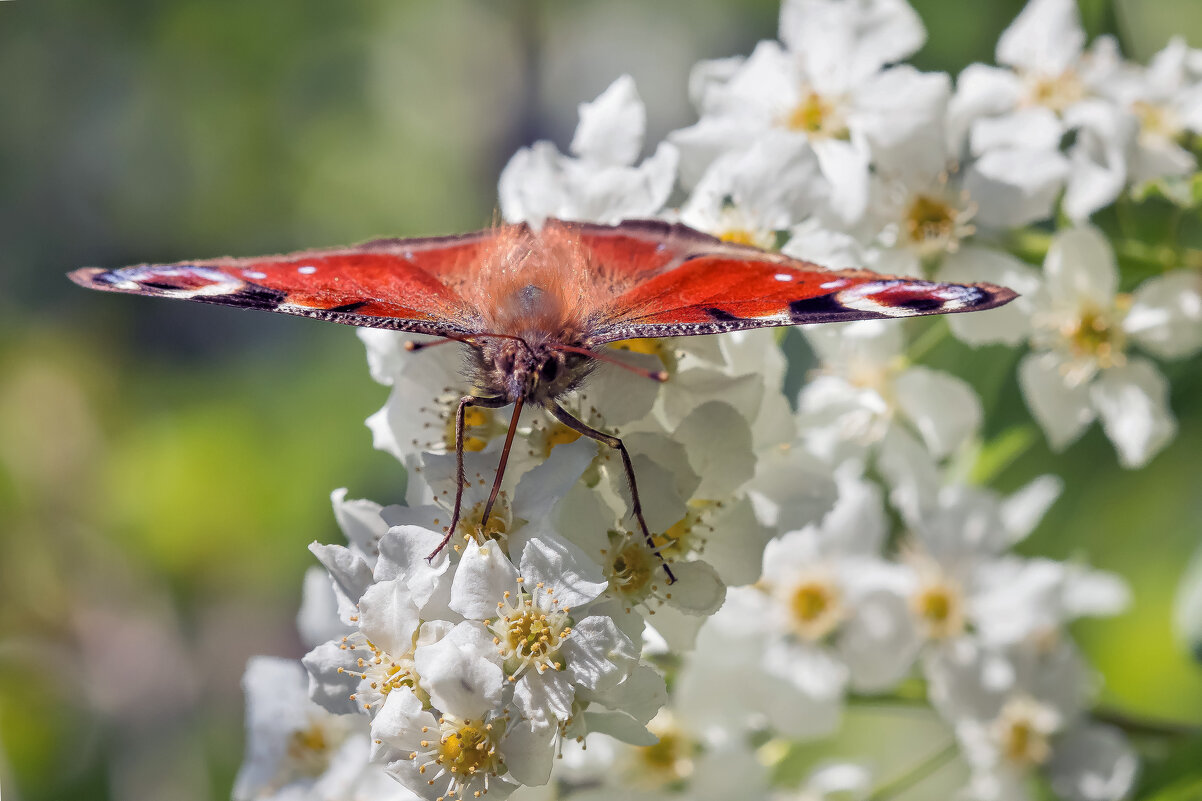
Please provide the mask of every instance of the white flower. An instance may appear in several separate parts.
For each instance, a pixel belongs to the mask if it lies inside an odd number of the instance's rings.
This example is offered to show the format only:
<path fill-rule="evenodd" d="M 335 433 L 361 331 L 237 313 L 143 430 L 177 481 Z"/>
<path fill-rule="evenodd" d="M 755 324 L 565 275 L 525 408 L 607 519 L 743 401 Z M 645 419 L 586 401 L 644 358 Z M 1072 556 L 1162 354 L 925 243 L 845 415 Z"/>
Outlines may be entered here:
<path fill-rule="evenodd" d="M 406 801 L 414 796 L 387 777 L 380 766 L 369 763 L 370 740 L 364 719 L 352 716 L 333 715 L 307 699 L 305 670 L 295 661 L 258 656 L 250 661 L 243 679 L 247 708 L 246 758 L 239 771 L 232 794 L 235 801 L 278 799 L 292 801 L 333 801 L 337 799 Z"/>
<path fill-rule="evenodd" d="M 733 69 L 730 62 L 700 64 L 693 79 L 701 118 L 698 123 L 669 136 L 681 151 L 681 178 L 686 187 L 696 185 L 709 165 L 725 152 L 745 150 L 770 131 L 785 131 L 798 140 L 808 140 L 830 188 L 830 211 L 845 224 L 853 224 L 862 216 L 867 199 L 869 161 L 873 149 L 887 150 L 935 117 L 930 111 L 945 100 L 946 82 L 942 76 L 922 74 L 910 67 L 881 68 L 915 51 L 926 38 L 921 23 L 906 3 L 899 0 L 791 0 L 782 6 L 780 36 L 784 45 L 762 41 L 748 59 Z"/>
<path fill-rule="evenodd" d="M 637 798 L 643 801 L 686 797 L 700 801 L 720 801 L 740 797 L 762 797 L 768 793 L 768 773 L 743 737 L 708 738 L 665 708 L 647 726 L 658 741 L 645 745 L 629 745 L 605 736 L 590 736 L 583 748 L 566 748 L 562 768 L 555 773 L 571 785 L 582 786 L 570 795 L 575 801 L 604 801 L 615 798 Z"/>
<path fill-rule="evenodd" d="M 536 732 L 527 724 L 496 713 L 475 714 L 458 710 L 444 710 L 438 715 L 427 709 L 413 693 L 402 691 L 394 695 L 372 725 L 374 759 L 390 759 L 385 770 L 407 788 L 429 800 L 466 801 L 488 794 L 489 798 L 507 798 L 520 784 L 539 785 L 548 781 L 554 752 L 550 736 Z"/>
<path fill-rule="evenodd" d="M 969 797 L 1005 801 L 1029 798 L 1024 780 L 1033 771 L 1044 772 L 1057 795 L 1073 801 L 1114 801 L 1125 796 L 1133 785 L 1138 766 L 1137 757 L 1118 730 L 1089 722 L 1083 710 L 1092 681 L 1073 646 L 1064 640 L 1049 648 L 1030 645 L 995 651 L 966 639 L 933 653 L 926 666 L 932 703 L 953 726 L 964 757 L 974 770 Z"/>
<path fill-rule="evenodd" d="M 609 617 L 590 614 L 587 607 L 606 587 L 595 564 L 576 559 L 570 551 L 547 540 L 531 538 L 522 551 L 520 572 L 492 541 L 466 549 L 451 590 L 451 608 L 469 621 L 461 625 L 487 628 L 501 666 L 513 690 L 514 704 L 524 718 L 538 727 L 558 727 L 571 719 L 578 690 L 602 693 L 619 685 L 630 673 L 638 659 L 633 644 Z"/>
<path fill-rule="evenodd" d="M 913 535 L 903 546 L 902 561 L 909 569 L 903 591 L 918 630 L 930 641 L 945 642 L 969 632 L 986 644 L 997 645 L 1059 637 L 1065 625 L 1082 616 L 1116 615 L 1129 604 L 1130 592 L 1118 576 L 1077 565 L 1039 558 L 1023 559 L 1006 552 L 1029 535 L 1060 492 L 1060 481 L 1052 476 L 1041 476 L 1006 498 L 986 488 L 957 485 L 932 487 L 918 477 L 934 472 L 934 467 L 916 446 L 910 450 L 888 449 L 877 466 L 894 484 L 892 499 Z"/>
<path fill-rule="evenodd" d="M 1000 227 L 1019 226 L 1047 217 L 1061 187 L 1067 187 L 1063 208 L 1073 219 L 1084 219 L 1116 198 L 1128 179 L 1127 153 L 1135 134 L 1134 118 L 1108 102 L 1097 99 L 1097 93 L 1117 71 L 1120 60 L 1113 40 L 1101 38 L 1088 53 L 1084 49 L 1085 37 L 1075 0 L 1031 0 L 998 41 L 996 60 L 1010 69 L 974 64 L 962 71 L 950 109 L 949 127 L 955 149 L 967 141 L 967 149 L 976 160 L 969 166 L 966 184 L 980 202 L 979 219 L 984 224 Z M 1027 214 L 1017 215 L 993 204 L 994 199 L 1023 194 L 1035 202 Z M 1066 157 L 1060 152 L 1061 140 L 1071 130 L 1078 134 Z"/>
<path fill-rule="evenodd" d="M 754 589 L 732 589 L 722 610 L 701 630 L 696 660 L 679 679 L 681 713 L 706 725 L 718 725 L 716 721 L 766 716 L 777 729 L 789 736 L 822 736 L 837 727 L 846 688 L 875 693 L 891 686 L 907 674 L 920 644 L 903 595 L 905 572 L 877 556 L 888 528 L 878 491 L 846 469 L 840 475 L 840 501 L 819 527 L 811 526 L 773 540 L 765 550 L 763 577 Z"/>
<path fill-rule="evenodd" d="M 771 797 L 773 801 L 858 801 L 868 798 L 872 788 L 872 775 L 864 766 L 852 763 L 833 762 L 820 765 L 811 772 L 796 791 L 775 791 Z"/>
<path fill-rule="evenodd" d="M 1145 346 L 1154 353 L 1185 355 L 1202 344 L 1197 325 L 1202 311 L 1198 282 L 1184 274 L 1170 274 L 1146 283 L 1131 297 L 1117 294 L 1119 271 L 1108 241 L 1094 228 L 1076 228 L 1058 234 L 1044 264 L 1045 282 L 1033 298 L 1033 352 L 1022 358 L 1018 377 L 1028 405 L 1055 450 L 1069 446 L 1098 417 L 1118 452 L 1122 466 L 1141 467 L 1169 442 L 1177 426 L 1168 405 L 1168 383 L 1150 360 L 1128 354 L 1128 340 Z"/>
<path fill-rule="evenodd" d="M 623 219 L 655 216 L 664 205 L 674 184 L 678 155 L 672 146 L 664 142 L 640 165 L 634 166 L 642 148 L 646 119 L 645 109 L 631 77 L 624 74 L 594 101 L 580 105 L 580 122 L 570 147 L 575 157 L 562 155 L 551 142 L 541 141 L 516 153 L 501 173 L 499 191 L 502 216 L 509 222 L 528 221 L 538 225 L 548 217 L 616 224 Z"/>
<path fill-rule="evenodd" d="M 1196 166 L 1196 158 L 1180 143 L 1187 133 L 1202 131 L 1202 87 L 1189 72 L 1187 62 L 1190 51 L 1184 39 L 1175 36 L 1167 46 L 1154 56 L 1146 68 L 1126 64 L 1101 87 L 1101 91 L 1138 120 L 1138 129 L 1130 164 L 1131 182 L 1138 183 L 1163 177 L 1180 176 L 1192 172 Z"/>
<path fill-rule="evenodd" d="M 820 170 L 818 161 L 808 141 L 784 131 L 773 130 L 764 133 L 743 150 L 733 150 L 719 156 L 706 170 L 681 210 L 680 219 L 687 225 L 714 235 L 726 241 L 752 245 L 765 249 L 775 249 L 777 233 L 798 223 L 819 208 L 830 189 Z"/>
<path fill-rule="evenodd" d="M 908 366 L 904 358 L 902 329 L 893 321 L 870 321 L 808 327 L 802 330 L 823 363 L 823 371 L 802 388 L 798 405 L 803 437 L 814 452 L 832 464 L 851 457 L 862 458 L 867 450 L 883 440 L 891 427 L 902 421 L 920 436 L 933 455 L 941 458 L 954 452 L 978 430 L 982 413 L 980 403 L 972 389 L 959 378 L 922 366 Z"/>

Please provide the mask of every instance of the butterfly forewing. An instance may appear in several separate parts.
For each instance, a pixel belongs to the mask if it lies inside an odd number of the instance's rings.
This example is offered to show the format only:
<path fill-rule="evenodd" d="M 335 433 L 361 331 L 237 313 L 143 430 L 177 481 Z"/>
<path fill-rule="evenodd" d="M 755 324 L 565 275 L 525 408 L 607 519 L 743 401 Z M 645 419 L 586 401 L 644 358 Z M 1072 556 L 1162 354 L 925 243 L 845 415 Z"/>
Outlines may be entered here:
<path fill-rule="evenodd" d="M 988 284 L 960 285 L 886 276 L 862 270 L 827 270 L 810 263 L 742 246 L 717 244 L 712 253 L 692 253 L 677 268 L 650 275 L 615 299 L 613 315 L 597 326 L 591 341 L 596 345 L 628 338 L 694 335 L 773 326 L 940 314 L 988 309 L 1013 299 L 1013 291 Z"/>
<path fill-rule="evenodd" d="M 470 275 L 490 248 L 497 232 L 491 230 L 460 236 L 413 239 L 384 239 L 349 247 L 254 258 L 224 258 L 159 265 L 148 264 L 114 270 L 84 269 L 70 274 L 75 282 L 94 289 L 189 300 L 292 314 L 359 326 L 386 328 L 438 335 L 471 333 L 474 310 L 466 305 L 460 293 L 463 276 Z"/>

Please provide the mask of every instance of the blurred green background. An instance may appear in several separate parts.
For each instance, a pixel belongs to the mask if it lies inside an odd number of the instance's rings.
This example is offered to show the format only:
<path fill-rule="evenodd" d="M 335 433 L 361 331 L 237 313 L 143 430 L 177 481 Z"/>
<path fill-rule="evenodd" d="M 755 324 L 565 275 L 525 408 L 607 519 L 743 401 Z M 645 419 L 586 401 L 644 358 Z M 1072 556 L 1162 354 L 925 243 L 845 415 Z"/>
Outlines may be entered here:
<path fill-rule="evenodd" d="M 649 108 L 650 141 L 693 120 L 685 92 L 687 70 L 697 59 L 747 53 L 757 39 L 774 37 L 778 0 L 613 0 L 391 0 L 256 2 L 241 0 L 14 0 L 0 3 L 0 429 L 0 783 L 13 799 L 223 799 L 242 756 L 240 672 L 251 654 L 301 655 L 293 624 L 311 540 L 338 541 L 327 497 L 336 486 L 385 503 L 398 500 L 402 471 L 391 458 L 373 451 L 363 420 L 386 396 L 368 377 L 361 346 L 350 330 L 283 317 L 82 292 L 63 277 L 69 269 L 342 244 L 380 235 L 422 235 L 480 228 L 494 213 L 496 177 L 513 150 L 538 138 L 569 141 L 578 102 L 592 98 L 622 72 L 632 73 Z M 1132 714 L 1202 722 L 1202 674 L 1170 632 L 1172 595 L 1184 562 L 1202 536 L 1202 377 L 1198 359 L 1168 367 L 1181 436 L 1143 472 L 1124 472 L 1097 429 L 1060 457 L 1037 445 L 999 477 L 1009 489 L 1046 470 L 1065 475 L 1069 488 L 1025 551 L 1083 559 L 1126 575 L 1135 588 L 1136 606 L 1120 619 L 1082 625 L 1077 631 L 1106 680 L 1104 703 Z M 913 0 L 931 33 L 915 64 L 955 72 L 973 60 L 991 61 L 995 38 L 1022 6 L 1020 0 Z M 1194 0 L 1084 0 L 1089 31 L 1119 33 L 1126 53 L 1143 60 L 1176 33 L 1202 47 L 1202 5 Z M 988 384 L 1015 356 L 999 349 L 976 360 L 949 343 L 935 361 L 976 380 L 1000 424 L 1026 417 L 1012 381 Z"/>

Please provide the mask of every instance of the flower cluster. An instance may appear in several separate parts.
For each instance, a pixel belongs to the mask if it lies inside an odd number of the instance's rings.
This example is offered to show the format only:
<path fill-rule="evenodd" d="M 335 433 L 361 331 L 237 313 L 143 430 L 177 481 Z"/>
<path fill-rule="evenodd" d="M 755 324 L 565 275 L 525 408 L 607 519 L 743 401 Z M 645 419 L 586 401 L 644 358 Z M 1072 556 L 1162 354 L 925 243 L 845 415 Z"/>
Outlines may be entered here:
<path fill-rule="evenodd" d="M 932 332 L 949 331 L 965 344 L 1021 347 L 1016 381 L 1052 448 L 1066 448 L 1097 418 L 1125 467 L 1141 467 L 1173 438 L 1167 381 L 1153 359 L 1181 359 L 1202 350 L 1202 271 L 1171 266 L 1129 288 L 1110 240 L 1088 221 L 1100 209 L 1157 191 L 1168 195 L 1197 168 L 1183 136 L 1202 131 L 1202 55 L 1175 40 L 1145 67 L 1124 60 L 1110 38 L 1087 44 L 1074 0 L 1033 0 L 998 41 L 995 66 L 973 64 L 954 80 L 900 63 L 924 44 L 924 25 L 905 0 L 783 0 L 778 41 L 762 41 L 749 56 L 698 63 L 687 87 L 700 117 L 643 156 L 646 111 L 629 76 L 584 105 L 568 154 L 546 141 L 516 153 L 499 178 L 500 209 L 506 221 L 663 219 L 826 265 L 1004 284 L 1023 293 L 1010 307 L 913 328 L 883 320 L 802 329 L 812 369 L 795 397 L 784 392 L 789 364 L 773 331 L 619 343 L 624 361 L 668 374 L 663 387 L 604 364 L 565 404 L 580 421 L 622 437 L 631 455 L 655 548 L 635 528 L 621 459 L 538 409 L 523 409 L 505 480 L 488 520 L 482 519 L 508 422 L 488 408 L 466 410 L 464 516 L 444 549 L 456 487 L 455 405 L 468 391 L 454 347 L 408 351 L 406 334 L 362 330 L 372 377 L 392 389 L 386 405 L 368 420 L 376 446 L 399 458 L 409 476 L 403 506 L 332 497 L 346 545 L 318 545 L 301 615 L 308 694 L 296 665 L 256 660 L 247 672 L 249 747 L 235 798 L 482 797 L 606 798 L 639 787 L 639 798 L 867 795 L 874 777 L 860 762 L 823 763 L 793 789 L 773 785 L 777 744 L 832 735 L 849 703 L 914 687 L 946 726 L 971 777 L 964 797 L 1019 800 L 1037 774 L 1062 798 L 1111 801 L 1132 788 L 1138 762 L 1122 733 L 1089 718 L 1093 680 L 1065 627 L 1077 618 L 1118 614 L 1129 598 L 1121 578 L 1077 564 L 1014 554 L 1060 493 L 1061 480 L 1048 474 L 1007 495 L 969 480 L 983 456 L 983 403 L 965 379 L 919 363 Z M 1043 266 L 1028 264 L 1033 242 L 1042 244 Z M 661 555 L 679 580 L 667 583 Z"/>

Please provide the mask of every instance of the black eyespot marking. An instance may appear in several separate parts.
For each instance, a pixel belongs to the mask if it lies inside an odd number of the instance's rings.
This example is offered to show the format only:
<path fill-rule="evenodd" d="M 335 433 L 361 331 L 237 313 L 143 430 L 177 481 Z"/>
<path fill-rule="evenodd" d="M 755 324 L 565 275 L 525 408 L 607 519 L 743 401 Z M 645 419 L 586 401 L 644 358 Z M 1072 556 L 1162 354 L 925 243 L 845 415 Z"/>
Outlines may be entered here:
<path fill-rule="evenodd" d="M 276 308 L 287 301 L 287 292 L 251 284 L 247 284 L 229 297 L 235 297 L 239 299 L 238 305 L 271 310 Z"/>
<path fill-rule="evenodd" d="M 540 376 L 543 381 L 549 383 L 554 381 L 558 375 L 559 371 L 559 366 L 557 360 L 551 359 L 544 363 L 540 371 Z"/>
<path fill-rule="evenodd" d="M 370 302 L 366 300 L 362 300 L 349 303 L 327 309 L 328 312 L 345 313 L 351 313 L 366 305 Z"/>
<path fill-rule="evenodd" d="M 704 310 L 712 320 L 720 322 L 731 322 L 738 321 L 740 318 L 725 311 L 719 308 L 711 307 Z"/>
<path fill-rule="evenodd" d="M 931 312 L 939 310 L 945 305 L 945 301 L 938 298 L 930 297 L 918 296 L 908 298 L 894 304 L 897 307 L 904 308 L 916 312 Z"/>
<path fill-rule="evenodd" d="M 792 301 L 789 305 L 789 311 L 792 321 L 800 323 L 821 322 L 833 318 L 845 318 L 848 313 L 847 307 L 838 300 L 835 292 L 823 295 Z"/>

